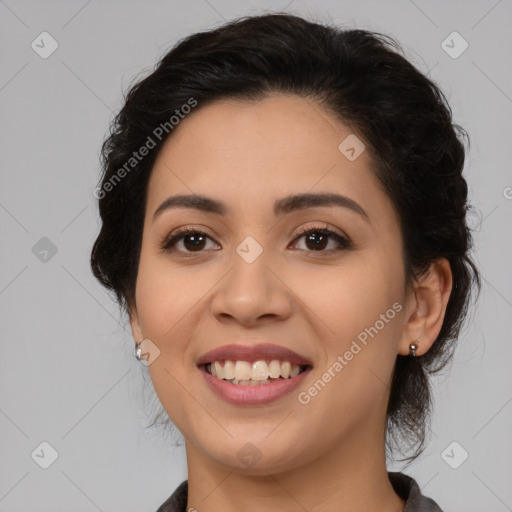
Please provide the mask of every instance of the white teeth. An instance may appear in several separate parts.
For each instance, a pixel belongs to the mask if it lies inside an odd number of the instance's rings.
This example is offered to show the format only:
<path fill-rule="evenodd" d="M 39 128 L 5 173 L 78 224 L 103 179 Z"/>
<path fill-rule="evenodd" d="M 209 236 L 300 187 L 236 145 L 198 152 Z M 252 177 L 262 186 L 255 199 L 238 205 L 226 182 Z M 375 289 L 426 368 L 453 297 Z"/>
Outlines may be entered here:
<path fill-rule="evenodd" d="M 244 385 L 248 385 L 267 384 L 271 383 L 271 379 L 277 379 L 281 377 L 284 379 L 296 377 L 300 372 L 301 366 L 293 364 L 287 361 L 272 360 L 268 363 L 263 360 L 256 361 L 252 364 L 246 361 L 234 361 L 226 360 L 222 365 L 220 361 L 215 361 L 208 365 L 210 373 L 214 376 L 220 379 L 228 380 L 235 384 Z"/>
<path fill-rule="evenodd" d="M 274 378 L 278 378 L 280 377 L 281 369 L 281 365 L 279 361 L 277 360 L 272 360 L 269 365 L 268 368 L 269 377 Z"/>
<path fill-rule="evenodd" d="M 233 362 L 228 360 L 224 362 L 223 373 L 223 378 L 226 379 L 230 380 L 235 378 L 235 366 Z"/>
<path fill-rule="evenodd" d="M 237 379 L 233 379 L 231 382 L 234 384 L 245 386 L 253 386 L 258 385 L 271 384 L 271 380 L 258 381 L 248 380 L 244 380 L 238 381 Z"/>
<path fill-rule="evenodd" d="M 281 366 L 281 376 L 284 378 L 288 378 L 290 375 L 291 368 L 291 364 L 288 362 L 283 362 L 283 363 Z"/>
<path fill-rule="evenodd" d="M 235 366 L 234 372 L 235 374 L 235 378 L 240 381 L 241 380 L 249 380 L 251 377 L 251 364 L 245 361 L 236 361 Z M 222 378 L 224 378 L 224 375 L 222 375 Z"/>
<path fill-rule="evenodd" d="M 252 364 L 250 378 L 254 381 L 262 381 L 268 379 L 268 367 L 265 361 L 257 361 Z"/>
<path fill-rule="evenodd" d="M 217 376 L 219 376 L 223 374 L 223 369 L 219 361 L 215 361 L 211 367 L 212 375 Z"/>

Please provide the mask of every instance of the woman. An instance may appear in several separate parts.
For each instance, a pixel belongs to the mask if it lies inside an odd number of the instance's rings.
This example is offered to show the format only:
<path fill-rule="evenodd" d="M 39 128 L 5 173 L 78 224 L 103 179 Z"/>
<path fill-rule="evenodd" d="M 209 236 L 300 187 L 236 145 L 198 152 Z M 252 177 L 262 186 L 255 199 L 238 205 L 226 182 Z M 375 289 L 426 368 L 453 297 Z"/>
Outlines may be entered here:
<path fill-rule="evenodd" d="M 394 40 L 377 33 L 324 26 L 286 13 L 243 18 L 182 40 L 160 62 L 153 73 L 132 87 L 102 149 L 103 178 L 97 191 L 102 227 L 91 254 L 92 272 L 113 293 L 129 317 L 137 356 L 147 367 L 159 401 L 185 440 L 189 476 L 158 511 L 274 510 L 416 512 L 442 510 L 435 501 L 423 495 L 415 481 L 401 472 L 387 472 L 386 460 L 398 452 L 414 451 L 406 460 L 412 461 L 423 451 L 431 406 L 428 376 L 446 365 L 460 332 L 473 287 L 480 288 L 479 274 L 470 256 L 472 238 L 466 223 L 467 185 L 462 175 L 465 152 L 461 138 L 466 132 L 452 123 L 450 109 L 440 89 L 406 60 Z"/>

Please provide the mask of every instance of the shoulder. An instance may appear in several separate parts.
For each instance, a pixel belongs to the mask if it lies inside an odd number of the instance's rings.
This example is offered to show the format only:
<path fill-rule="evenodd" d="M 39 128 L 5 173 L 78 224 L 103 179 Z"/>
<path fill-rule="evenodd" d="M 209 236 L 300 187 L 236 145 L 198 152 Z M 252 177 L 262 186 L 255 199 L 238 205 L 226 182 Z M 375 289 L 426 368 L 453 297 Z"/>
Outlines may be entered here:
<path fill-rule="evenodd" d="M 399 472 L 388 472 L 389 479 L 395 491 L 405 502 L 405 507 L 403 512 L 443 512 L 437 503 L 430 498 L 423 495 L 416 481 L 411 477 Z M 186 512 L 186 508 L 188 495 L 188 481 L 186 480 L 179 485 L 171 496 L 160 506 L 156 512 Z"/>
<path fill-rule="evenodd" d="M 179 485 L 171 496 L 160 506 L 156 512 L 186 512 L 186 508 L 188 496 L 188 480 L 185 480 Z"/>
<path fill-rule="evenodd" d="M 400 472 L 388 472 L 389 479 L 395 491 L 405 502 L 405 507 L 403 512 L 443 512 L 437 503 L 432 499 L 423 495 L 419 486 L 413 478 Z"/>

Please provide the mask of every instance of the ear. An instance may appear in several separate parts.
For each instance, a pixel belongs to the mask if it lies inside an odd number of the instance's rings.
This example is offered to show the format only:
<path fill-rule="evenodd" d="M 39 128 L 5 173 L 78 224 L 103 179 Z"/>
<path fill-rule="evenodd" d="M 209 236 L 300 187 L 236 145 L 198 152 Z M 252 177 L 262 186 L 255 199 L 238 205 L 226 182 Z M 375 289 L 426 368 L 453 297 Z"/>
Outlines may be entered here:
<path fill-rule="evenodd" d="M 416 355 L 420 356 L 428 352 L 441 330 L 448 302 L 452 288 L 452 274 L 448 259 L 441 258 L 432 263 L 427 273 L 414 284 L 414 288 L 408 297 L 406 307 L 405 325 L 399 347 L 399 355 L 409 355 L 409 345 L 416 341 L 417 346 Z"/>
<path fill-rule="evenodd" d="M 139 319 L 137 310 L 135 306 L 130 306 L 129 312 L 130 318 L 130 323 L 132 335 L 134 341 L 142 341 L 143 339 L 142 330 Z"/>

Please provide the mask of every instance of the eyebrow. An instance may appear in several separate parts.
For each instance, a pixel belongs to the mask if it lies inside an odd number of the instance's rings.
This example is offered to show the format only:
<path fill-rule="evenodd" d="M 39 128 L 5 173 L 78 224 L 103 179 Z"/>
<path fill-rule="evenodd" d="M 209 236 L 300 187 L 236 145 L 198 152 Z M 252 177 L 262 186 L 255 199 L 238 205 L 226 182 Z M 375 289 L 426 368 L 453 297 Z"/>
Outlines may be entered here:
<path fill-rule="evenodd" d="M 370 222 L 368 214 L 357 202 L 350 198 L 339 194 L 331 193 L 319 193 L 315 194 L 307 193 L 290 195 L 275 201 L 274 206 L 274 215 L 277 217 L 296 211 L 317 207 L 341 207 L 346 208 L 358 214 L 368 222 Z M 222 201 L 201 195 L 193 194 L 189 195 L 177 195 L 169 197 L 160 204 L 153 215 L 153 221 L 166 210 L 180 208 L 189 208 L 198 210 L 203 212 L 216 214 L 223 216 L 227 215 L 230 211 L 229 207 Z"/>

